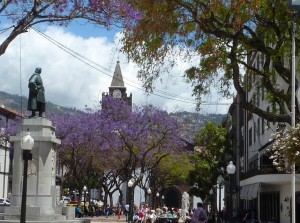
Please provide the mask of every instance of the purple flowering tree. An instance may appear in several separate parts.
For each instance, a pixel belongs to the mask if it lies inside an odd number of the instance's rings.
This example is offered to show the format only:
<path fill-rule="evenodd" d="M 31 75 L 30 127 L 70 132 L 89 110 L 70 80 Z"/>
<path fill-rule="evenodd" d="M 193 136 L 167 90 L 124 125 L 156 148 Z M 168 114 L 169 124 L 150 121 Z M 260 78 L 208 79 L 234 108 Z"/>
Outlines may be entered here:
<path fill-rule="evenodd" d="M 0 143 L 7 145 L 6 142 L 8 142 L 11 135 L 15 135 L 17 130 L 17 126 L 21 123 L 21 118 L 18 117 L 14 119 L 9 119 L 5 117 L 3 118 L 2 119 L 0 115 Z"/>
<path fill-rule="evenodd" d="M 79 190 L 85 185 L 89 187 L 98 186 L 104 190 L 106 198 L 110 196 L 110 202 L 112 205 L 112 199 L 111 194 L 117 190 L 121 191 L 120 188 L 121 183 L 134 177 L 135 181 L 134 186 L 142 184 L 142 180 L 146 174 L 150 172 L 158 166 L 167 157 L 173 154 L 178 154 L 182 153 L 183 142 L 179 136 L 180 130 L 175 119 L 171 118 L 166 112 L 152 107 L 142 108 L 137 107 L 132 109 L 126 102 L 118 99 L 106 98 L 102 104 L 102 110 L 96 111 L 88 110 L 74 114 L 55 115 L 51 117 L 53 123 L 56 128 L 57 135 L 62 141 L 58 154 L 61 164 L 67 167 L 68 171 L 66 177 L 73 186 Z"/>
<path fill-rule="evenodd" d="M 62 167 L 66 168 L 65 174 L 62 177 L 62 183 L 65 184 L 74 189 L 78 189 L 81 198 L 82 189 L 85 185 L 89 188 L 98 186 L 98 180 L 101 176 L 103 172 L 103 164 L 101 161 L 101 154 L 100 149 L 104 139 L 101 136 L 101 120 L 99 117 L 99 113 L 92 112 L 89 110 L 82 112 L 80 111 L 76 113 L 55 114 L 51 114 L 50 118 L 56 128 L 57 137 L 61 140 L 61 144 L 57 150 L 59 163 Z"/>
<path fill-rule="evenodd" d="M 6 18 L 13 22 L 12 25 L 1 30 L 1 34 L 6 31 L 11 32 L 8 36 L 0 45 L 0 55 L 3 55 L 11 42 L 19 35 L 28 31 L 28 29 L 40 23 L 57 24 L 67 26 L 72 20 L 79 19 L 85 20 L 87 22 L 96 26 L 100 26 L 109 27 L 113 25 L 128 27 L 137 19 L 141 18 L 141 14 L 130 4 L 123 0 L 78 0 L 74 1 L 68 0 L 57 0 L 53 1 L 45 0 L 4 0 L 0 2 L 0 14 L 2 18 Z"/>
<path fill-rule="evenodd" d="M 108 104 L 108 109 L 104 109 L 102 113 L 106 120 L 110 119 L 111 126 L 110 135 L 107 142 L 110 148 L 110 152 L 115 155 L 109 157 L 113 160 L 109 163 L 114 165 L 113 169 L 120 169 L 122 174 L 120 177 L 127 181 L 132 178 L 134 178 L 136 183 L 132 186 L 141 185 L 144 175 L 150 172 L 158 166 L 167 157 L 173 154 L 178 154 L 182 153 L 184 144 L 180 137 L 180 130 L 176 120 L 172 118 L 164 111 L 151 107 L 135 107 L 132 112 L 126 108 L 126 101 L 123 105 L 125 108 L 120 109 L 120 103 L 113 99 L 107 99 L 111 101 Z M 118 105 L 114 103 L 118 102 Z"/>

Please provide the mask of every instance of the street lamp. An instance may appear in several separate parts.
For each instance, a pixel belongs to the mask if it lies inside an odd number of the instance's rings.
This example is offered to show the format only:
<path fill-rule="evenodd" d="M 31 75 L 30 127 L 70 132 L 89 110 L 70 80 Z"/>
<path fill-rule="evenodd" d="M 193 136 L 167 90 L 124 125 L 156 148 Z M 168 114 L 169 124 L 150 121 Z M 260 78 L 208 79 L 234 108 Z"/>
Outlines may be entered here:
<path fill-rule="evenodd" d="M 228 174 L 232 175 L 233 174 L 235 173 L 236 169 L 236 168 L 232 161 L 230 161 L 226 169 Z"/>
<path fill-rule="evenodd" d="M 86 195 L 87 187 L 85 186 L 83 187 L 84 195 L 84 214 L 85 216 L 87 212 L 86 209 Z M 81 202 L 81 199 L 80 200 Z"/>
<path fill-rule="evenodd" d="M 161 198 L 162 198 L 162 205 L 160 206 L 164 206 L 164 200 L 165 198 L 163 194 Z"/>
<path fill-rule="evenodd" d="M 226 211 L 229 211 L 229 213 L 232 213 L 232 204 L 231 189 L 231 182 L 230 175 L 231 175 L 235 174 L 236 168 L 232 161 L 230 161 L 226 169 L 226 170 L 229 175 L 229 195 L 230 199 L 229 204 L 230 202 L 229 208 L 230 209 Z"/>
<path fill-rule="evenodd" d="M 222 209 L 221 208 L 221 191 L 224 181 L 224 177 L 223 179 L 222 175 L 219 175 L 217 179 L 217 182 L 219 190 L 219 208 L 218 212 L 219 210 L 218 217 L 218 222 L 221 223 L 221 217 L 220 219 Z"/>
<path fill-rule="evenodd" d="M 158 206 L 159 202 L 159 193 L 157 191 L 156 195 L 157 199 L 156 205 L 158 208 L 159 204 Z"/>
<path fill-rule="evenodd" d="M 130 179 L 128 182 L 129 199 L 129 210 L 128 219 L 128 223 L 131 223 L 133 219 L 133 203 L 134 197 L 131 195 L 133 195 L 132 191 L 132 187 L 134 183 L 133 179 Z"/>
<path fill-rule="evenodd" d="M 34 140 L 31 136 L 29 131 L 28 131 L 25 136 L 22 137 L 21 142 L 21 147 L 23 151 L 24 168 L 23 173 L 23 180 L 22 197 L 21 210 L 20 223 L 25 223 L 26 221 L 26 207 L 27 189 L 27 182 L 28 160 L 32 160 L 32 155 L 31 151 L 34 145 Z"/>
<path fill-rule="evenodd" d="M 151 205 L 150 207 L 151 195 L 151 191 L 150 186 L 147 191 L 149 198 L 149 200 L 148 204 L 149 202 L 148 206 L 150 209 Z"/>

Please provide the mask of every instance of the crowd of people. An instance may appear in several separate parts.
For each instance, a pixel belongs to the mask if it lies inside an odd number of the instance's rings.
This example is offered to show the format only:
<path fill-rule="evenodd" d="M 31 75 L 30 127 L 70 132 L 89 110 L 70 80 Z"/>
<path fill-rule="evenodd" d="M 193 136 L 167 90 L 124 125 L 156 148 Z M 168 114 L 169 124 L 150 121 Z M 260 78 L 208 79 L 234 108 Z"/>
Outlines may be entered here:
<path fill-rule="evenodd" d="M 137 223 L 174 223 L 178 222 L 179 218 L 183 218 L 181 211 L 181 209 L 175 208 L 169 208 L 165 206 L 161 208 L 157 207 L 155 210 L 149 208 L 147 204 L 143 204 L 140 208 L 136 205 L 134 205 L 133 210 L 132 222 Z M 84 211 L 81 205 L 77 205 L 75 211 L 76 217 L 91 216 L 104 216 L 108 217 L 111 215 L 120 215 L 124 214 L 126 217 L 126 221 L 128 221 L 129 215 L 129 205 L 122 206 L 116 207 L 112 207 L 105 205 L 101 208 L 91 203 L 91 205 L 86 205 Z M 232 210 L 232 216 L 227 211 L 225 207 L 219 214 L 222 223 L 227 223 L 230 218 L 230 222 L 237 223 L 243 222 L 248 223 L 258 223 L 255 213 L 252 209 L 246 210 L 242 210 L 238 211 L 235 209 Z M 188 223 L 207 223 L 211 222 L 208 217 L 209 213 L 208 214 L 206 210 L 202 203 L 198 203 L 196 209 L 189 209 L 184 217 L 183 222 Z"/>
<path fill-rule="evenodd" d="M 180 210 L 176 208 L 159 207 L 158 207 L 154 210 L 155 209 L 150 209 L 147 204 L 144 204 L 140 209 L 135 205 L 133 209 L 133 222 L 138 223 L 151 223 L 158 222 L 160 218 L 161 219 L 174 219 L 173 222 L 176 222 L 180 216 Z M 125 204 L 125 209 L 126 221 L 128 220 L 129 214 L 129 206 Z M 165 222 L 160 222 L 163 223 Z"/>
<path fill-rule="evenodd" d="M 86 202 L 86 204 L 84 205 L 80 204 L 80 205 L 78 204 L 75 209 L 75 216 L 79 218 L 86 216 L 92 217 L 96 216 L 96 217 L 100 216 L 104 216 L 108 217 L 108 216 L 117 214 L 118 210 L 114 207 L 110 207 L 109 205 L 100 206 L 96 203 L 92 201 L 90 202 Z"/>
<path fill-rule="evenodd" d="M 189 209 L 188 213 L 185 215 L 182 214 L 182 210 L 177 208 L 173 208 L 169 207 L 169 208 L 165 206 L 161 208 L 159 207 L 154 210 L 155 209 L 150 209 L 147 204 L 144 204 L 139 210 L 137 206 L 134 206 L 133 217 L 133 222 L 136 223 L 177 223 L 181 217 L 184 223 L 206 223 L 208 222 L 208 218 L 207 213 L 202 203 L 198 203 L 197 208 L 193 209 Z M 128 221 L 129 206 L 127 205 L 126 204 L 124 211 L 124 212 L 126 216 L 126 221 Z"/>
<path fill-rule="evenodd" d="M 154 209 L 149 208 L 147 204 L 143 204 L 140 208 L 134 204 L 133 209 L 132 221 L 135 223 L 177 223 L 180 217 L 183 217 L 181 213 L 181 209 L 175 208 L 169 208 L 165 206 L 163 207 L 157 207 L 154 211 Z M 78 205 L 75 209 L 75 214 L 78 218 L 86 216 L 104 216 L 108 217 L 111 215 L 120 215 L 124 214 L 126 217 L 126 221 L 128 221 L 129 215 L 129 205 L 125 205 L 124 207 L 119 206 L 119 208 L 114 208 L 107 205 L 100 207 L 92 203 L 89 205 Z M 187 223 L 191 222 L 196 223 L 203 223 L 207 222 L 207 215 L 206 211 L 202 205 L 202 203 L 198 203 L 196 210 L 190 210 L 187 214 L 186 219 L 182 219 Z M 199 220 L 200 215 L 203 215 L 204 217 L 203 221 Z"/>

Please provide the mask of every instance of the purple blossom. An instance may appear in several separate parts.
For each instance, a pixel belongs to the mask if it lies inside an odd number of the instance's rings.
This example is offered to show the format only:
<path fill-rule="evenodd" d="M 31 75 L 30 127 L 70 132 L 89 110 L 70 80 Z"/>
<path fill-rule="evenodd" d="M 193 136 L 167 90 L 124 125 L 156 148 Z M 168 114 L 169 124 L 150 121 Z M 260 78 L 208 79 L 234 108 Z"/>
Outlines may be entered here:
<path fill-rule="evenodd" d="M 56 129 L 57 137 L 61 139 L 62 143 L 59 149 L 59 154 L 70 153 L 71 150 L 73 154 L 78 150 L 81 157 L 77 158 L 78 162 L 89 162 L 92 153 L 93 158 L 103 165 L 107 169 L 120 169 L 125 168 L 128 175 L 138 168 L 143 172 L 149 171 L 158 165 L 164 157 L 173 154 L 177 154 L 181 152 L 184 145 L 180 137 L 180 130 L 175 119 L 170 117 L 167 112 L 151 107 L 136 107 L 132 109 L 127 103 L 120 99 L 107 98 L 102 103 L 103 110 L 93 111 L 89 109 L 73 114 L 68 113 L 61 115 L 52 115 L 51 118 Z"/>

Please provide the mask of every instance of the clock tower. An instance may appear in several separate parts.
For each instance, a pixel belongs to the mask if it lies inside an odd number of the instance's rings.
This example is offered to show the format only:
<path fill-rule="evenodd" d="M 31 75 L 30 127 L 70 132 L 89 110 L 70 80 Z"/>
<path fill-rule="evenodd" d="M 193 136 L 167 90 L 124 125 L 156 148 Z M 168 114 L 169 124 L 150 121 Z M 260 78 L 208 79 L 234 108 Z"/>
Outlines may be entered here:
<path fill-rule="evenodd" d="M 104 97 L 112 97 L 121 99 L 125 101 L 131 106 L 132 106 L 132 95 L 131 93 L 128 97 L 126 91 L 126 86 L 125 88 L 124 83 L 119 61 L 117 61 L 117 62 L 113 76 L 110 87 L 109 88 L 109 92 L 103 92 L 102 95 L 102 102 Z"/>

